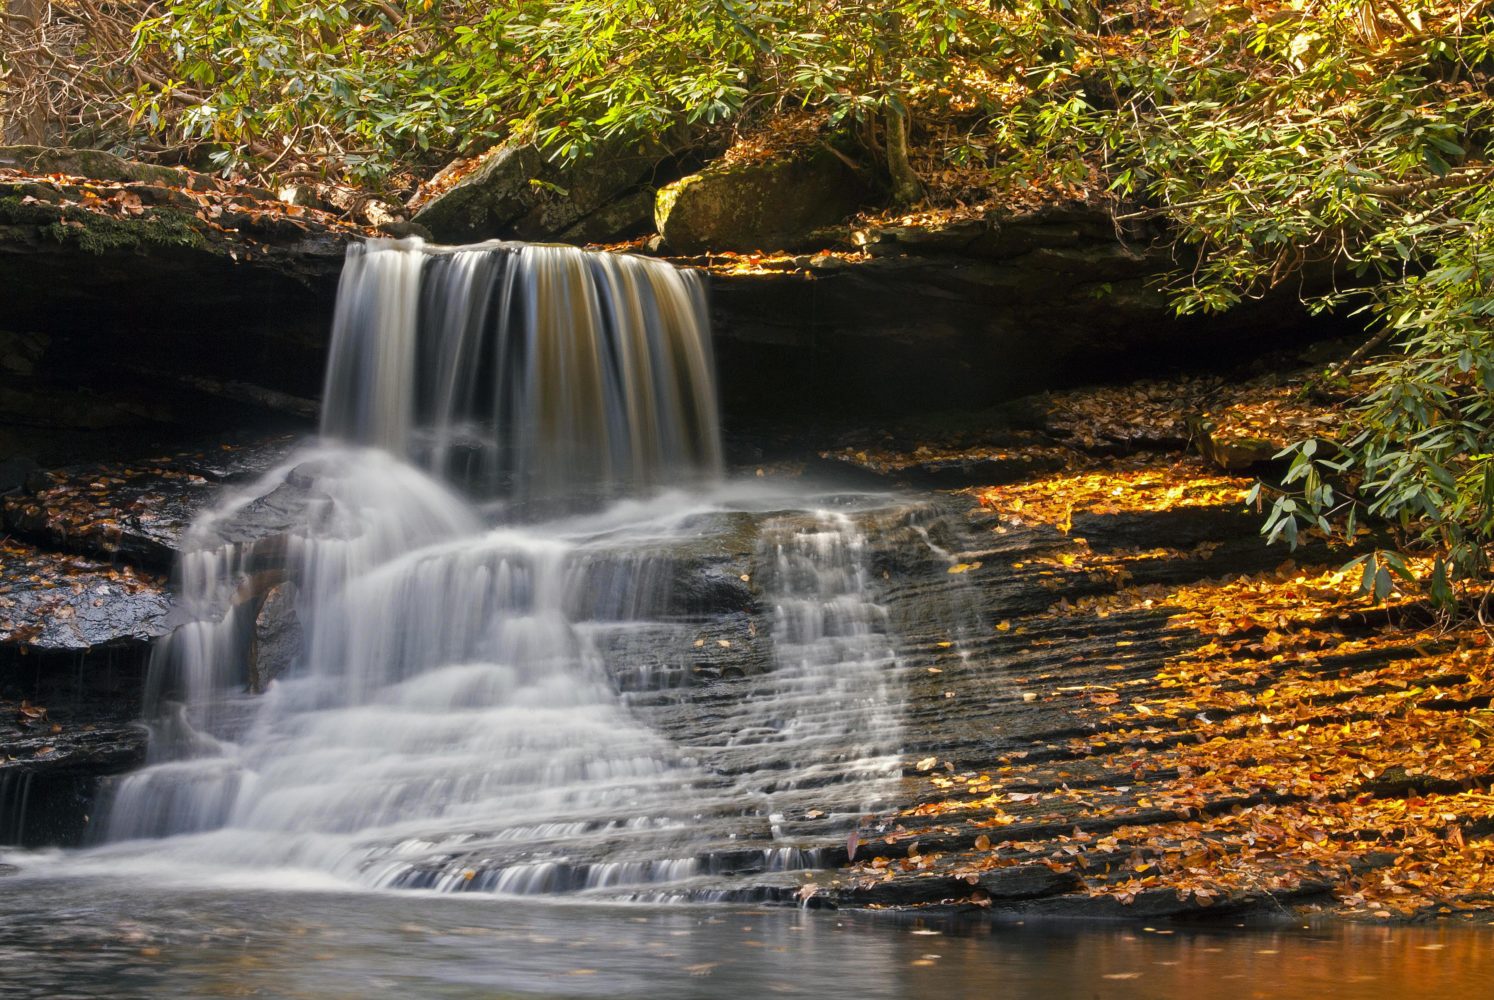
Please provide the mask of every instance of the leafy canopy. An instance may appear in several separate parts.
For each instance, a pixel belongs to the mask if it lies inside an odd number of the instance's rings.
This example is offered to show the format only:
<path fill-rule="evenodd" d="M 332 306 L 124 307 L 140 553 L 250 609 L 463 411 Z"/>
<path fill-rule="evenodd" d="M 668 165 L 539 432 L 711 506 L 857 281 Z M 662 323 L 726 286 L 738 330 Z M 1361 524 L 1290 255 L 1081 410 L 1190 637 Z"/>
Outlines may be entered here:
<path fill-rule="evenodd" d="M 292 0 L 174 0 L 161 15 L 141 23 L 136 41 L 139 58 L 167 60 L 171 77 L 166 86 L 141 90 L 137 106 L 150 123 L 188 141 L 213 143 L 224 167 L 325 159 L 329 169 L 371 182 L 429 149 L 448 155 L 526 133 L 562 159 L 586 154 L 599 143 L 651 138 L 684 128 L 709 127 L 794 106 L 827 109 L 833 121 L 869 122 L 883 109 L 910 101 L 949 105 L 959 99 L 966 74 L 1002 48 L 1002 36 L 985 0 L 517 0 L 496 4 L 459 0 L 418 0 L 323 4 Z"/>
<path fill-rule="evenodd" d="M 1174 289 L 1181 312 L 1218 311 L 1286 282 L 1300 282 L 1318 307 L 1359 310 L 1390 346 L 1355 376 L 1355 398 L 1337 435 L 1295 446 L 1284 490 L 1270 490 L 1269 533 L 1293 542 L 1304 529 L 1354 536 L 1367 516 L 1394 525 L 1404 547 L 1426 546 L 1441 555 L 1429 583 L 1438 600 L 1451 600 L 1455 579 L 1485 576 L 1494 539 L 1494 238 L 1494 165 L 1494 10 L 1490 0 L 1123 0 L 548 0 L 309 3 L 298 0 L 175 0 L 137 31 L 137 58 L 165 63 L 166 81 L 138 92 L 138 111 L 177 139 L 211 144 L 225 169 L 322 169 L 376 183 L 401 167 L 525 134 L 559 158 L 585 156 L 603 143 L 666 136 L 682 142 L 794 108 L 815 108 L 885 162 L 900 144 L 887 130 L 913 123 L 915 155 L 937 201 L 980 192 L 1056 191 L 1114 198 L 1122 215 L 1165 219 L 1184 253 Z M 1398 555 L 1365 557 L 1367 587 L 1388 592 L 1391 573 L 1411 574 Z"/>

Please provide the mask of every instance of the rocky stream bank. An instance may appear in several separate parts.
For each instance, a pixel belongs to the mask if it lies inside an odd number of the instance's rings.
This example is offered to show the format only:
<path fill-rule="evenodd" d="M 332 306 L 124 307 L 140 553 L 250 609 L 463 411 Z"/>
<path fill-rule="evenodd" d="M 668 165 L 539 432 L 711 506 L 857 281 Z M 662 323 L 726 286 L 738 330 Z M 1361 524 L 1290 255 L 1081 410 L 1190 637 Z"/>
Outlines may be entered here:
<path fill-rule="evenodd" d="M 899 619 L 904 771 L 894 809 L 858 818 L 807 788 L 779 830 L 816 860 L 811 871 L 773 873 L 727 851 L 710 858 L 710 891 L 733 898 L 825 905 L 1155 919 L 1306 907 L 1372 920 L 1488 915 L 1494 888 L 1485 870 L 1494 816 L 1484 741 L 1494 735 L 1489 647 L 1482 631 L 1444 630 L 1409 596 L 1371 607 L 1337 569 L 1348 556 L 1311 540 L 1292 554 L 1263 545 L 1243 495 L 1285 425 L 1314 419 L 1273 371 L 1309 363 L 1300 355 L 1215 378 L 1176 377 L 1115 388 L 1041 392 L 1090 380 L 1211 366 L 1311 333 L 1284 302 L 1206 324 L 1172 320 L 1152 281 L 1171 261 L 1157 232 L 1118 232 L 1107 216 L 1080 205 L 936 224 L 852 227 L 774 252 L 681 257 L 709 275 L 729 444 L 738 473 L 824 482 L 832 490 L 906 490 L 922 514 L 888 524 L 875 556 L 881 600 Z M 168 577 L 194 515 L 285 457 L 315 412 L 330 312 L 345 242 L 368 234 L 330 216 L 190 174 L 99 158 L 53 162 L 13 149 L 0 156 L 0 279 L 9 297 L 0 328 L 0 843 L 78 843 L 99 782 L 144 760 L 145 731 L 137 725 L 151 645 L 177 621 Z M 754 524 L 731 522 L 699 550 L 658 554 L 677 581 L 660 615 L 670 626 L 613 679 L 639 714 L 668 735 L 725 727 L 762 675 Z M 297 640 L 271 575 L 247 593 L 257 639 L 244 686 L 262 687 Z M 269 555 L 296 497 L 293 477 L 234 526 Z M 965 626 L 918 614 L 951 580 L 960 586 Z M 944 558 L 897 543 L 932 523 Z"/>
<path fill-rule="evenodd" d="M 735 898 L 835 906 L 1160 920 L 1304 908 L 1374 920 L 1486 916 L 1491 899 L 1485 862 L 1494 820 L 1483 742 L 1490 735 L 1490 651 L 1482 632 L 1442 631 L 1411 597 L 1371 607 L 1337 568 L 1347 557 L 1312 541 L 1292 554 L 1263 545 L 1242 498 L 1250 482 L 1188 451 L 1185 412 L 1233 396 L 1212 415 L 1272 413 L 1283 392 L 1269 376 L 1241 389 L 1215 379 L 1041 395 L 977 417 L 926 418 L 807 451 L 762 438 L 756 468 L 766 477 L 814 477 L 835 488 L 913 488 L 944 517 L 938 541 L 962 545 L 942 561 L 911 563 L 892 523 L 878 549 L 883 601 L 900 618 L 899 683 L 904 695 L 904 775 L 894 809 L 848 822 L 833 789 L 800 793 L 780 832 L 816 854 L 811 871 L 769 873 L 723 854 L 713 857 L 709 891 Z M 172 601 L 165 577 L 191 515 L 236 483 L 286 456 L 288 437 L 34 474 L 4 499 L 6 588 L 0 606 L 0 707 L 6 723 L 0 779 L 11 841 L 76 843 L 95 783 L 142 761 L 145 733 L 135 724 L 150 641 L 172 626 Z M 758 595 L 736 578 L 756 576 L 751 528 L 738 526 L 678 563 L 669 634 L 654 636 L 646 669 L 616 676 L 638 713 L 663 731 L 685 734 L 750 698 L 757 676 Z M 916 616 L 930 589 L 959 583 L 966 624 Z M 270 501 L 241 530 L 269 539 L 278 517 Z M 256 594 L 258 628 L 276 632 L 270 590 Z M 261 670 L 272 673 L 275 642 L 267 640 Z"/>

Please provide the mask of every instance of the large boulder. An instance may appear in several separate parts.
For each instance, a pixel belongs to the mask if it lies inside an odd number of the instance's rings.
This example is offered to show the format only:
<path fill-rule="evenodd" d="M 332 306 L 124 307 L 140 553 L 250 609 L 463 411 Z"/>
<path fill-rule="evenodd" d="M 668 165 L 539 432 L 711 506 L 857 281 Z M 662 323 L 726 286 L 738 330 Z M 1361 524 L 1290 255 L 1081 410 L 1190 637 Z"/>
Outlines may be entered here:
<path fill-rule="evenodd" d="M 655 222 L 671 252 L 697 254 L 711 250 L 748 251 L 798 248 L 813 231 L 841 221 L 860 207 L 868 194 L 865 182 L 846 162 L 827 149 L 816 149 L 749 163 L 719 163 L 660 189 L 655 206 Z"/>
<path fill-rule="evenodd" d="M 427 186 L 437 194 L 418 196 L 410 205 L 414 222 L 427 228 L 439 242 L 462 244 L 502 238 L 536 241 L 568 239 L 578 242 L 602 241 L 632 234 L 648 221 L 639 199 L 652 197 L 646 183 L 666 151 L 660 145 L 609 148 L 568 164 L 550 159 L 530 143 L 508 143 L 493 149 L 473 163 L 469 160 L 450 165 Z"/>
<path fill-rule="evenodd" d="M 473 166 L 465 161 L 452 164 L 431 180 L 434 187 L 450 186 L 427 200 L 413 200 L 409 207 L 415 211 L 412 220 L 430 230 L 439 242 L 463 243 L 498 237 L 527 211 L 533 196 L 531 179 L 537 176 L 543 161 L 538 151 L 530 144 L 506 144 L 491 150 Z M 468 173 L 451 183 L 447 179 L 470 167 Z"/>

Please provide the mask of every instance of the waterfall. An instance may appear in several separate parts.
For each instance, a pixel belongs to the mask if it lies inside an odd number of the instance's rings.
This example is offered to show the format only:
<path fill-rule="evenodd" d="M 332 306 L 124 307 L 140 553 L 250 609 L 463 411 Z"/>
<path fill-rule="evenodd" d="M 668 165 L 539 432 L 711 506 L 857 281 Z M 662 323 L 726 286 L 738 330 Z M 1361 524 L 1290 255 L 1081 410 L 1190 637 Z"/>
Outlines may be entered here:
<path fill-rule="evenodd" d="M 461 249 L 431 248 L 412 240 L 352 247 L 342 278 L 325 389 L 323 435 L 329 439 L 376 446 L 416 462 L 440 476 L 522 495 L 548 495 L 589 487 L 626 491 L 720 473 L 722 463 L 704 289 L 698 275 L 635 256 L 578 252 L 570 247 L 502 244 Z"/>
<path fill-rule="evenodd" d="M 895 642 L 872 583 L 858 500 L 831 497 L 809 511 L 755 483 L 724 483 L 703 289 L 697 276 L 660 262 L 551 246 L 428 247 L 415 240 L 352 247 L 338 296 L 321 438 L 193 524 L 178 573 L 186 622 L 158 648 L 151 670 L 149 765 L 116 781 L 95 828 L 103 858 L 151 858 L 178 871 L 249 865 L 310 870 L 365 884 L 508 892 L 640 890 L 734 870 L 779 870 L 815 862 L 813 845 L 783 835 L 783 815 L 831 813 L 842 826 L 883 801 L 899 773 Z M 266 662 L 270 633 L 297 637 L 285 662 Z M 708 656 L 727 665 L 711 685 L 693 679 Z M 578 493 L 613 502 L 571 504 Z"/>

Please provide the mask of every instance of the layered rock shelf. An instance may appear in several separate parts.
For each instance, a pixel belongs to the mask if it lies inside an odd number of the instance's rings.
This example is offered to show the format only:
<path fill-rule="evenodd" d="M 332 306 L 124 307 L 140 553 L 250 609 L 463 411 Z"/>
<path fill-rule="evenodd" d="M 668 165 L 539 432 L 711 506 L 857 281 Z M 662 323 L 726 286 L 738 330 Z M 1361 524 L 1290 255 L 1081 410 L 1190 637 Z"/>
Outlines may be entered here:
<path fill-rule="evenodd" d="M 1291 554 L 1263 545 L 1242 499 L 1248 482 L 1182 454 L 1164 427 L 1150 438 L 1121 417 L 1205 394 L 1209 384 L 1185 382 L 1031 400 L 957 429 L 943 426 L 943 449 L 900 443 L 931 435 L 927 422 L 896 428 L 877 445 L 826 442 L 822 457 L 766 460 L 761 473 L 925 488 L 932 468 L 950 488 L 879 524 L 872 556 L 880 597 L 904 642 L 893 681 L 903 700 L 903 777 L 892 808 L 857 817 L 831 783 L 796 790 L 772 837 L 725 815 L 709 821 L 735 837 L 699 857 L 701 876 L 674 890 L 706 898 L 947 912 L 1165 919 L 1313 907 L 1375 920 L 1479 912 L 1484 904 L 1462 870 L 1494 833 L 1489 771 L 1475 747 L 1489 706 L 1488 651 L 1477 636 L 1436 636 L 1414 598 L 1368 605 L 1337 568 L 1348 556 L 1313 542 Z M 31 477 L 29 489 L 5 500 L 11 523 L 3 628 L 5 714 L 14 720 L 1 750 L 0 793 L 29 796 L 25 842 L 68 842 L 80 836 L 96 781 L 140 761 L 144 733 L 128 723 L 140 695 L 146 646 L 171 620 L 159 566 L 180 542 L 179 523 L 131 521 L 133 502 L 174 519 L 286 452 L 287 441 L 166 456 L 149 468 L 65 470 Z M 609 652 L 614 681 L 642 720 L 682 745 L 711 745 L 772 676 L 761 641 L 769 626 L 754 583 L 757 520 L 739 517 L 708 527 L 688 551 L 645 554 L 657 572 L 675 576 L 656 628 Z M 804 871 L 770 871 L 762 845 L 789 843 L 810 866 Z M 1065 428 L 1100 399 L 1113 418 L 1079 440 Z M 957 613 L 930 614 L 933 596 L 955 585 Z M 727 755 L 711 764 L 724 777 L 762 762 Z M 271 538 L 274 517 L 264 512 L 244 531 Z M 491 859 L 473 859 L 474 884 L 482 884 Z M 274 591 L 255 596 L 273 611 Z"/>

